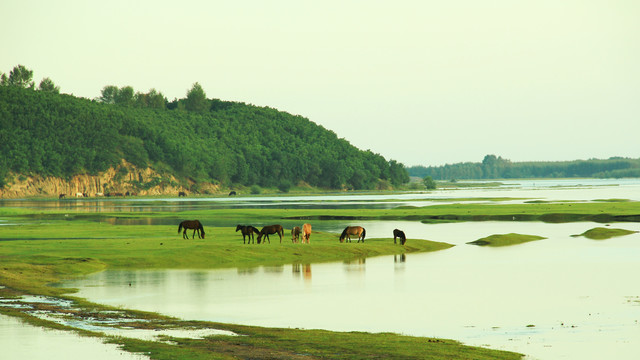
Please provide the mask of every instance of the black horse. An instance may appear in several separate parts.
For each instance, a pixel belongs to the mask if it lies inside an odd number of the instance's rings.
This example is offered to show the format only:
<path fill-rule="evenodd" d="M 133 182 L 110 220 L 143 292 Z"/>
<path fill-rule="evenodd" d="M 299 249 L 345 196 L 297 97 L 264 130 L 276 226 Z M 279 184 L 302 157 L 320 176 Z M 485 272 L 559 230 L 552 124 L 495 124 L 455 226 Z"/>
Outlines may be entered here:
<path fill-rule="evenodd" d="M 406 238 L 405 234 L 402 230 L 396 229 L 393 230 L 394 240 L 394 244 L 398 243 L 397 242 L 396 239 L 399 238 L 400 240 L 401 245 L 404 245 L 406 242 Z"/>
<path fill-rule="evenodd" d="M 228 196 L 233 196 L 237 195 L 236 191 L 231 191 Z"/>
<path fill-rule="evenodd" d="M 185 192 L 181 191 L 178 193 L 178 197 L 185 197 L 187 196 Z"/>
<path fill-rule="evenodd" d="M 194 231 L 191 238 L 195 238 L 195 233 L 197 232 L 200 239 L 204 239 L 205 237 L 205 232 L 202 225 L 199 220 L 184 220 L 186 221 L 182 221 L 179 225 L 178 232 L 179 234 L 182 229 L 184 229 L 183 234 L 183 239 L 188 239 L 188 235 L 186 233 L 188 228 L 189 229 L 193 229 Z"/>
<path fill-rule="evenodd" d="M 266 239 L 270 242 L 269 235 L 277 233 L 279 235 L 280 239 L 280 243 L 282 243 L 282 238 L 284 233 L 283 228 L 281 225 L 272 225 L 268 226 L 264 226 L 260 232 L 259 231 L 258 240 L 258 244 L 260 244 L 263 237 L 264 236 L 266 235 Z"/>
<path fill-rule="evenodd" d="M 247 226 L 243 225 L 237 225 L 236 230 L 236 232 L 240 230 L 243 236 L 243 243 L 246 244 L 246 239 L 247 235 L 249 237 L 249 241 L 248 243 L 254 242 L 255 243 L 253 234 L 255 233 L 255 234 L 259 235 L 260 231 L 256 228 L 252 226 L 248 225 Z"/>

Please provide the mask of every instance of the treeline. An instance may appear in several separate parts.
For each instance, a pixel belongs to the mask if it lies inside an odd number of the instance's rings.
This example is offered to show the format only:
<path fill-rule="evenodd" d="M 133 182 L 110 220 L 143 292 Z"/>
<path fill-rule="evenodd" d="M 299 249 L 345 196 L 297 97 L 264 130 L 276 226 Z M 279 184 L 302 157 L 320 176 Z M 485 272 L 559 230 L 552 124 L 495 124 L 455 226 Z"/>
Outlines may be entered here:
<path fill-rule="evenodd" d="M 57 91 L 38 91 L 32 86 L 14 86 L 5 80 L 0 88 L 0 186 L 4 186 L 8 172 L 68 178 L 78 174 L 95 174 L 117 165 L 124 159 L 140 167 L 150 166 L 159 171 L 169 172 L 179 178 L 232 186 L 237 185 L 287 188 L 303 181 L 313 186 L 329 188 L 369 189 L 403 184 L 410 179 L 403 165 L 393 160 L 388 161 L 380 155 L 358 149 L 332 132 L 304 118 L 268 108 L 206 98 L 196 82 L 186 98 L 169 102 L 155 90 L 145 94 L 135 93 L 127 87 L 123 95 L 117 87 L 107 87 L 113 98 L 105 97 L 92 100 L 61 94 Z"/>
<path fill-rule="evenodd" d="M 640 177 L 640 159 L 634 159 L 615 157 L 604 160 L 596 159 L 553 162 L 515 162 L 492 155 L 486 155 L 481 163 L 459 163 L 433 167 L 413 166 L 408 169 L 410 175 L 422 178 L 429 176 L 436 180 L 480 179 L 541 178 L 568 178 L 575 177 L 598 178 L 609 178 Z"/>

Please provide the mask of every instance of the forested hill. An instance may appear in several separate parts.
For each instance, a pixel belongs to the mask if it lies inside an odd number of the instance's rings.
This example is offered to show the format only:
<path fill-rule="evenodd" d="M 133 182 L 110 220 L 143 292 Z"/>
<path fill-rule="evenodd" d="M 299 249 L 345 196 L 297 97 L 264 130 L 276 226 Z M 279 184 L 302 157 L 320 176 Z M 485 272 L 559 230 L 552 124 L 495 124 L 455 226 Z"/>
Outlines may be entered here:
<path fill-rule="evenodd" d="M 486 155 L 481 163 L 460 163 L 434 167 L 414 166 L 409 169 L 410 175 L 423 178 L 429 176 L 438 180 L 467 179 L 549 178 L 591 177 L 600 178 L 640 177 L 640 159 L 619 158 L 619 157 L 602 160 L 597 159 L 553 162 L 513 162 L 494 155 Z"/>
<path fill-rule="evenodd" d="M 225 186 L 254 185 L 285 188 L 303 181 L 309 185 L 330 188 L 374 189 L 381 184 L 398 185 L 409 180 L 403 165 L 368 151 L 359 150 L 332 132 L 304 118 L 273 109 L 217 100 L 208 100 L 206 109 L 198 111 L 187 111 L 182 107 L 156 109 L 148 107 L 125 106 L 15 86 L 0 86 L 0 188 L 5 186 L 7 174 L 35 174 L 65 178 L 80 174 L 95 174 L 117 165 L 123 159 L 141 168 L 150 167 L 162 172 L 168 172 L 180 179 L 221 184 Z"/>

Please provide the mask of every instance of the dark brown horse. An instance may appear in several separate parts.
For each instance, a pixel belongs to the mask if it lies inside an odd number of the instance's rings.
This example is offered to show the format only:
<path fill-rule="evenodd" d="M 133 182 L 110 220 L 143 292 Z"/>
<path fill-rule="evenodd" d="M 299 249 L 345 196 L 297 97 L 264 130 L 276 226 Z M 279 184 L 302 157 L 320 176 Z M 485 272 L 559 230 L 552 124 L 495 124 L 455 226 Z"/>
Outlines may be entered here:
<path fill-rule="evenodd" d="M 300 227 L 296 226 L 293 228 L 292 229 L 291 233 L 292 237 L 292 241 L 293 243 L 297 243 L 299 239 L 301 232 L 301 231 Z"/>
<path fill-rule="evenodd" d="M 259 244 L 261 243 L 263 236 L 266 236 L 267 242 L 268 240 L 270 244 L 269 234 L 278 234 L 280 238 L 280 243 L 282 242 L 282 238 L 284 233 L 283 228 L 281 225 L 272 225 L 268 226 L 264 226 L 260 232 L 258 236 L 258 240 L 257 240 Z"/>
<path fill-rule="evenodd" d="M 241 225 L 237 225 L 236 230 L 236 232 L 240 230 L 243 236 L 243 243 L 247 243 L 248 242 L 245 242 L 247 235 L 249 238 L 249 243 L 254 242 L 254 237 L 253 235 L 254 233 L 258 235 L 260 234 L 260 231 L 256 228 L 252 226 L 248 225 L 249 226 Z"/>
<path fill-rule="evenodd" d="M 351 235 L 356 236 L 358 236 L 358 241 L 356 242 L 360 242 L 360 241 L 364 242 L 366 233 L 366 231 L 363 227 L 359 226 L 347 226 L 343 231 L 339 238 L 340 242 L 344 242 L 346 238 L 347 242 L 351 242 Z"/>
<path fill-rule="evenodd" d="M 188 239 L 188 235 L 186 233 L 188 228 L 189 229 L 193 229 L 194 231 L 191 238 L 195 238 L 195 234 L 197 231 L 199 239 L 204 239 L 205 237 L 205 232 L 202 225 L 199 220 L 184 220 L 186 221 L 182 221 L 179 225 L 178 234 L 183 229 L 184 229 L 183 234 L 183 239 Z"/>
<path fill-rule="evenodd" d="M 402 230 L 396 229 L 394 229 L 393 232 L 394 240 L 394 244 L 397 244 L 396 239 L 399 238 L 400 240 L 401 245 L 404 245 L 406 242 L 406 238 L 405 234 Z"/>
<path fill-rule="evenodd" d="M 187 196 L 185 192 L 181 191 L 178 193 L 178 197 L 185 197 Z"/>

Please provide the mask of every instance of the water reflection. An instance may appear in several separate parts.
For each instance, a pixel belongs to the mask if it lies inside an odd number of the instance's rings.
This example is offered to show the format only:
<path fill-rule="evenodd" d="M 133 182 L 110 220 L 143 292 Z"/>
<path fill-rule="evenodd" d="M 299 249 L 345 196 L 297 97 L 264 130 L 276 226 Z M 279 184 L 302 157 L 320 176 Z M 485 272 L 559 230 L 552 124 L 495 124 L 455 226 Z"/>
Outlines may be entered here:
<path fill-rule="evenodd" d="M 406 259 L 406 254 L 402 253 L 403 254 L 398 254 L 393 256 L 394 264 L 394 270 L 397 271 L 404 271 L 405 267 Z"/>
<path fill-rule="evenodd" d="M 306 282 L 310 282 L 312 278 L 311 268 L 311 264 L 303 264 L 295 263 L 297 264 L 292 264 L 292 272 L 294 276 L 302 276 Z"/>
<path fill-rule="evenodd" d="M 364 272 L 366 269 L 366 258 L 357 258 L 359 259 L 347 260 L 343 262 L 344 266 L 343 265 L 344 270 L 348 273 L 355 272 Z"/>

